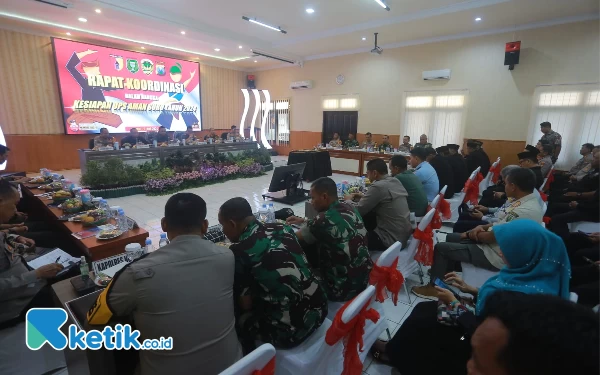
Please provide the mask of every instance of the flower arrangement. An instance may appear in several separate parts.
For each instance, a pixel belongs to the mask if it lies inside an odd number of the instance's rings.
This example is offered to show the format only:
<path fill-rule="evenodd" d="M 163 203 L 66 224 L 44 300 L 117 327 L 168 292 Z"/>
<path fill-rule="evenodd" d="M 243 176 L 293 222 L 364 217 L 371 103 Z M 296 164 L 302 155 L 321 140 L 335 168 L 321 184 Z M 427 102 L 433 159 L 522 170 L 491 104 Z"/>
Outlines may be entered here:
<path fill-rule="evenodd" d="M 262 166 L 251 159 L 242 159 L 235 163 L 217 163 L 207 162 L 201 165 L 195 170 L 188 172 L 177 173 L 171 177 L 156 179 L 149 179 L 146 183 L 145 187 L 147 195 L 161 195 L 168 194 L 187 189 L 204 186 L 213 183 L 231 179 L 244 178 L 257 176 L 262 174 Z"/>

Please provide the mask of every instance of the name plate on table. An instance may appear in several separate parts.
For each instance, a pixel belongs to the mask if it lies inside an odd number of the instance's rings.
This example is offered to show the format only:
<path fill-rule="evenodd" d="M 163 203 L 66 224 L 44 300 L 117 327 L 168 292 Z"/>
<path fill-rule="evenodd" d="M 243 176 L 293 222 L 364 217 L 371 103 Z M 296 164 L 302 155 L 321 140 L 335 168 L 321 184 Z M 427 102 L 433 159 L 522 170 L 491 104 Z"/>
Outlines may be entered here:
<path fill-rule="evenodd" d="M 129 263 L 133 260 L 129 254 L 123 253 L 96 261 L 92 262 L 92 267 L 95 274 L 96 275 L 105 270 L 120 264 L 122 263 L 125 264 Z"/>
<path fill-rule="evenodd" d="M 113 151 L 114 149 L 114 147 L 110 146 L 112 147 L 107 146 L 105 147 L 100 147 L 99 146 L 98 151 Z"/>
<path fill-rule="evenodd" d="M 177 143 L 170 143 L 169 142 L 168 147 L 176 147 L 180 145 Z"/>
<path fill-rule="evenodd" d="M 136 145 L 136 148 L 139 149 L 145 149 L 150 148 L 150 145 L 148 144 L 139 144 L 141 145 Z"/>

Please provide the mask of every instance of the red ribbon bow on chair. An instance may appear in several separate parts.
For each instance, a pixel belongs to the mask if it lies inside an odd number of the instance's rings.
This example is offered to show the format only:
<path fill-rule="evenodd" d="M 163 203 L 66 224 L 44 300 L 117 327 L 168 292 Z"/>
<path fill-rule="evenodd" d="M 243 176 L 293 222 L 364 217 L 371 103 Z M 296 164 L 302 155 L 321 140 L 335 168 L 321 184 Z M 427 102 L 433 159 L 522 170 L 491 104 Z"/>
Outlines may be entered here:
<path fill-rule="evenodd" d="M 275 357 L 274 357 L 260 370 L 254 370 L 251 375 L 274 375 L 275 373 Z"/>
<path fill-rule="evenodd" d="M 553 171 L 549 174 L 545 187 L 546 190 L 549 190 L 550 185 L 554 182 L 555 178 L 554 174 L 554 170 L 551 170 Z"/>
<path fill-rule="evenodd" d="M 442 222 L 439 211 L 436 209 L 433 216 L 431 221 L 428 227 L 431 227 L 431 229 L 440 229 L 442 226 Z M 427 212 L 428 212 L 432 209 L 430 205 L 428 205 L 426 213 Z"/>
<path fill-rule="evenodd" d="M 372 308 L 369 308 L 370 300 L 365 304 L 357 316 L 355 316 L 349 323 L 344 323 L 341 318 L 343 313 L 351 302 L 350 300 L 337 312 L 331 326 L 327 331 L 325 339 L 326 343 L 331 346 L 335 344 L 340 340 L 343 340 L 344 348 L 344 367 L 341 375 L 361 375 L 363 365 L 359 356 L 358 351 L 363 351 L 363 339 L 365 323 L 367 319 L 375 323 L 379 320 L 380 316 L 378 312 Z"/>
<path fill-rule="evenodd" d="M 478 203 L 479 191 L 479 185 L 483 179 L 482 173 L 478 173 L 475 177 L 474 180 L 470 180 L 470 179 L 466 181 L 464 189 L 465 195 L 463 202 L 464 203 L 470 202 L 472 205 L 476 205 Z"/>
<path fill-rule="evenodd" d="M 542 191 L 539 192 L 539 193 L 541 197 L 544 202 L 547 202 L 548 198 L 547 194 L 546 194 Z"/>
<path fill-rule="evenodd" d="M 385 287 L 392 295 L 392 300 L 395 306 L 397 305 L 398 295 L 400 291 L 401 287 L 404 282 L 404 277 L 397 268 L 399 258 L 397 257 L 391 265 L 387 267 L 379 266 L 375 263 L 370 273 L 369 284 L 374 285 L 376 289 L 376 301 L 383 303 L 385 299 Z"/>
<path fill-rule="evenodd" d="M 423 232 L 418 227 L 413 234 L 413 238 L 420 240 L 417 252 L 414 258 L 417 262 L 427 266 L 431 266 L 433 262 L 433 255 L 434 251 L 433 240 L 433 234 L 432 230 L 431 225 L 428 225 Z"/>
<path fill-rule="evenodd" d="M 446 199 L 444 198 L 443 194 L 439 193 L 440 198 L 438 204 L 436 208 L 439 213 L 441 213 L 442 218 L 447 220 L 451 218 L 451 209 L 450 205 Z M 438 228 L 433 228 L 436 229 L 440 229 Z"/>
<path fill-rule="evenodd" d="M 491 180 L 495 185 L 498 181 L 501 169 L 501 164 L 499 163 L 497 163 L 495 167 L 493 164 L 489 171 L 489 173 L 493 173 L 492 178 Z"/>

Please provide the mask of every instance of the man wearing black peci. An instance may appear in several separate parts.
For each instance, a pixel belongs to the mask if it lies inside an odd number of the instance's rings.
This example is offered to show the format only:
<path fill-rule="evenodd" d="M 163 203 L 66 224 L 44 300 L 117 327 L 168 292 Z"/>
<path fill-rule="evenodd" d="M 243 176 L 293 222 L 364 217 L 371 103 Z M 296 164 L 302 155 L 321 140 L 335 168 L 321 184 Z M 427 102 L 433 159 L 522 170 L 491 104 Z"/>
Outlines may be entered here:
<path fill-rule="evenodd" d="M 458 152 L 460 146 L 456 144 L 448 144 L 448 155 L 447 160 L 450 165 L 452 169 L 452 175 L 456 192 L 459 192 L 464 186 L 469 176 L 466 163 L 464 159 Z"/>
<path fill-rule="evenodd" d="M 530 169 L 535 174 L 536 180 L 536 189 L 539 189 L 543 183 L 544 177 L 542 176 L 541 167 L 538 165 L 537 154 L 532 152 L 523 152 L 518 154 L 519 164 L 520 167 Z"/>
<path fill-rule="evenodd" d="M 130 144 L 128 145 L 134 146 L 138 144 L 139 143 L 146 144 L 150 143 L 142 136 L 140 136 L 138 131 L 136 128 L 132 128 L 129 135 L 125 137 L 121 140 L 121 147 L 125 144 Z"/>

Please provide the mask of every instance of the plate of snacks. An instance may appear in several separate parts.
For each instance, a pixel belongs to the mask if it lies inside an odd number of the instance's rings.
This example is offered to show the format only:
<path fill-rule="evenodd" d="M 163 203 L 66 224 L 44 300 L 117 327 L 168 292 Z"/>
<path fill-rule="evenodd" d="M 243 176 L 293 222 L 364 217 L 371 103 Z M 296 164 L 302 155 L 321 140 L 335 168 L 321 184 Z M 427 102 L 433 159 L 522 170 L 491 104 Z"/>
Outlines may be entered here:
<path fill-rule="evenodd" d="M 113 239 L 119 237 L 122 233 L 122 232 L 116 229 L 111 229 L 113 230 L 104 230 L 99 232 L 95 237 L 99 240 L 108 240 Z"/>
<path fill-rule="evenodd" d="M 228 242 L 220 241 L 222 242 L 217 242 L 216 245 L 226 247 L 228 247 L 232 244 Z"/>
<path fill-rule="evenodd" d="M 100 210 L 93 210 L 86 213 L 80 216 L 79 219 L 83 225 L 88 227 L 93 226 L 97 226 L 105 224 L 107 222 L 107 218 L 105 215 L 104 211 Z"/>
<path fill-rule="evenodd" d="M 45 177 L 41 176 L 37 176 L 37 177 L 30 178 L 32 179 L 28 181 L 28 184 L 43 184 L 47 182 L 48 181 Z"/>
<path fill-rule="evenodd" d="M 52 182 L 52 183 L 45 185 L 40 186 L 37 188 L 47 191 L 55 191 L 62 190 L 62 183 L 60 182 Z"/>
<path fill-rule="evenodd" d="M 112 279 L 110 276 L 104 274 L 104 273 L 100 272 L 99 271 L 97 275 L 94 271 L 90 271 L 90 277 L 98 287 L 105 287 L 109 284 Z"/>
<path fill-rule="evenodd" d="M 58 190 L 52 194 L 52 198 L 54 203 L 59 203 L 64 202 L 72 198 L 72 194 L 70 192 L 63 190 Z"/>
<path fill-rule="evenodd" d="M 71 198 L 64 201 L 61 205 L 63 212 L 68 213 L 75 213 L 80 212 L 83 208 L 83 206 L 80 200 Z"/>

